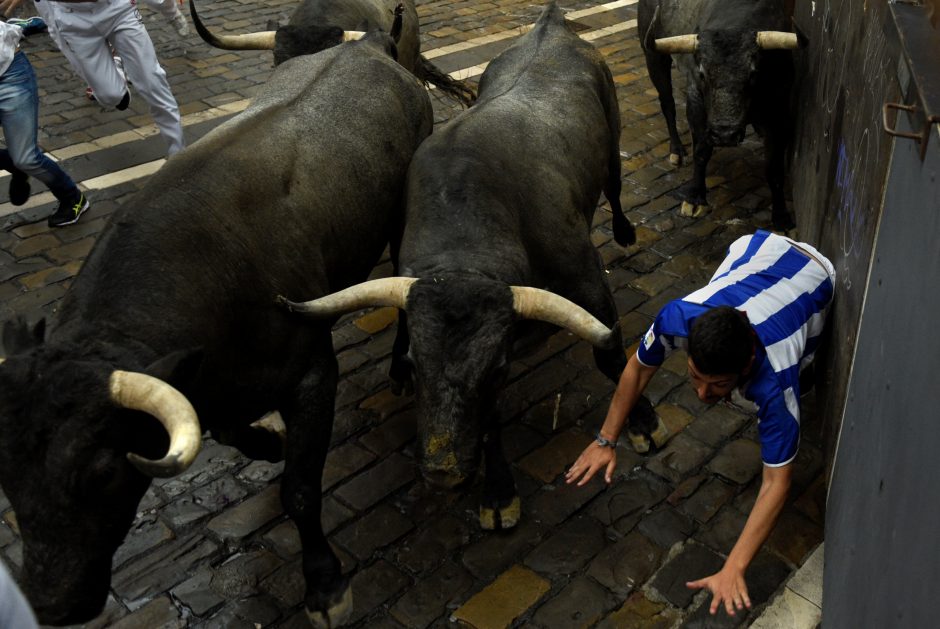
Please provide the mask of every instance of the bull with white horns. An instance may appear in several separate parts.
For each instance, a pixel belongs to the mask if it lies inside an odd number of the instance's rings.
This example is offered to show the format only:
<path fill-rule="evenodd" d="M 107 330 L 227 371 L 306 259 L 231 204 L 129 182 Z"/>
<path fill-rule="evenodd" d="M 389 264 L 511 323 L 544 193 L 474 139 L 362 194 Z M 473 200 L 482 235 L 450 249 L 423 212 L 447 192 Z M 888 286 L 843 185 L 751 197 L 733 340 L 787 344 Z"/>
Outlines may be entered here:
<path fill-rule="evenodd" d="M 785 30 L 789 24 L 781 0 L 640 0 L 638 7 L 638 29 L 650 78 L 657 90 L 670 137 L 670 163 L 680 165 L 685 152 L 677 130 L 671 75 L 672 55 L 679 55 L 678 62 L 685 75 L 687 117 L 693 140 L 693 177 L 678 191 L 682 202 L 681 214 L 699 217 L 707 211 L 706 188 L 706 168 L 715 147 L 735 146 L 743 140 L 747 125 L 751 124 L 764 138 L 766 156 L 766 174 L 772 197 L 772 218 L 774 229 L 784 232 L 793 229 L 795 224 L 787 210 L 784 194 L 785 155 L 792 134 L 793 116 L 790 110 L 790 93 L 794 75 L 790 51 L 806 44 L 802 36 Z"/>
<path fill-rule="evenodd" d="M 282 62 L 249 108 L 169 160 L 111 219 L 60 305 L 47 334 L 44 323 L 7 322 L 2 331 L 6 358 L 0 369 L 0 483 L 16 514 L 24 542 L 22 585 L 42 624 L 70 624 L 92 620 L 106 604 L 113 555 L 126 535 L 152 478 L 179 475 L 195 460 L 203 431 L 253 457 L 280 458 L 280 439 L 250 426 L 267 412 L 278 409 L 286 426 L 285 467 L 280 489 L 284 507 L 297 526 L 303 549 L 304 603 L 315 626 L 336 626 L 352 612 L 352 594 L 321 527 L 321 475 L 331 436 L 338 371 L 329 322 L 311 322 L 290 315 L 274 303 L 276 294 L 328 294 L 366 279 L 399 219 L 407 168 L 414 151 L 432 129 L 432 109 L 421 82 L 393 60 L 394 39 L 375 30 L 356 41 Z"/>

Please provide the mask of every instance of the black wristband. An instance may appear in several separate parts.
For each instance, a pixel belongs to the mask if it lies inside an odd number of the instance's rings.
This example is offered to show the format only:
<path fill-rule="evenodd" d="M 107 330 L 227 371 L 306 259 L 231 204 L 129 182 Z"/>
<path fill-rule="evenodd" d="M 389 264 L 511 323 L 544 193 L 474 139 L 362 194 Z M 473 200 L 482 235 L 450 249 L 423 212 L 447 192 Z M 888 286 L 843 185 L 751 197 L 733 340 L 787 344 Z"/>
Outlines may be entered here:
<path fill-rule="evenodd" d="M 615 439 L 615 441 L 611 441 L 603 437 L 598 430 L 598 432 L 595 436 L 595 441 L 602 447 L 608 447 L 612 449 L 616 449 L 617 443 Z"/>

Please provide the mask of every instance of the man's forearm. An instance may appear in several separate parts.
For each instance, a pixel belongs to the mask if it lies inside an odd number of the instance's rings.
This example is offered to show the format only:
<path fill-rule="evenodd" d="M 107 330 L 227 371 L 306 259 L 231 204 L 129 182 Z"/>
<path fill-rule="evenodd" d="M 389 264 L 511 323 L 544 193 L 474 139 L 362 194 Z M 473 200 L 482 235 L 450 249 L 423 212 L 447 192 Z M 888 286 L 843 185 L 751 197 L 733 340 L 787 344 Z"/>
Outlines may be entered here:
<path fill-rule="evenodd" d="M 787 499 L 791 480 L 792 464 L 778 468 L 764 467 L 762 482 L 758 495 L 744 528 L 725 563 L 744 572 L 772 531 Z"/>
<path fill-rule="evenodd" d="M 643 365 L 634 354 L 628 361 L 627 365 L 622 374 L 615 391 L 604 422 L 600 430 L 601 435 L 608 440 L 616 442 L 626 422 L 628 415 L 635 405 L 640 395 L 645 389 L 657 368 Z"/>

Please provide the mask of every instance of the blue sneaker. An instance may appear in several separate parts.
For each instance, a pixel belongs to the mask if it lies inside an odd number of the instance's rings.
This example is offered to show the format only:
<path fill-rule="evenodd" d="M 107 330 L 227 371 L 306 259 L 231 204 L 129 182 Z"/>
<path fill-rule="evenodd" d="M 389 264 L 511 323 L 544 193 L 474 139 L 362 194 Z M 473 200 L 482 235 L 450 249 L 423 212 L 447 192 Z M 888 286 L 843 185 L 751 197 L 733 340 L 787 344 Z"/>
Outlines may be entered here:
<path fill-rule="evenodd" d="M 7 23 L 11 25 L 20 27 L 23 31 L 23 36 L 26 37 L 39 33 L 46 32 L 48 28 L 43 18 L 37 16 L 26 18 L 12 18 L 7 20 Z"/>

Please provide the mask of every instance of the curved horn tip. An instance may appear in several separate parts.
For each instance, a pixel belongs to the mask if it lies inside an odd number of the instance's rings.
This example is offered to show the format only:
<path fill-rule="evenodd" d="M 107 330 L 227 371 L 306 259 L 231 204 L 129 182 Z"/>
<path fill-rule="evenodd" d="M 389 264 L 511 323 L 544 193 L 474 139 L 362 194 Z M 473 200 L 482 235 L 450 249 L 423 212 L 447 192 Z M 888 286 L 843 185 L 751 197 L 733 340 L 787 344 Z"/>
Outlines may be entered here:
<path fill-rule="evenodd" d="M 165 457 L 155 460 L 148 459 L 129 451 L 126 456 L 129 462 L 142 473 L 147 476 L 159 478 L 169 478 L 177 475 L 183 472 L 192 464 L 193 460 L 187 461 L 183 459 L 181 453 L 176 452 L 167 454 Z"/>

